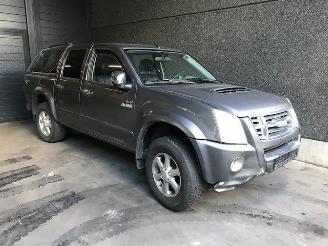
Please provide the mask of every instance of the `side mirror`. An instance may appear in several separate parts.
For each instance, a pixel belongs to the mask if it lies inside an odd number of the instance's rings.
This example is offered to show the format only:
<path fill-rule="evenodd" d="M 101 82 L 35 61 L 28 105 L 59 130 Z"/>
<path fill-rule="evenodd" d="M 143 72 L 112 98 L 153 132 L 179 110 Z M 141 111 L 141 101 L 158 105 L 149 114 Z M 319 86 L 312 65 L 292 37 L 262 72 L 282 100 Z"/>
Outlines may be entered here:
<path fill-rule="evenodd" d="M 125 72 L 121 71 L 113 71 L 111 75 L 111 80 L 114 86 L 120 89 L 124 90 L 128 90 L 132 88 L 132 85 L 126 83 L 126 76 Z"/>

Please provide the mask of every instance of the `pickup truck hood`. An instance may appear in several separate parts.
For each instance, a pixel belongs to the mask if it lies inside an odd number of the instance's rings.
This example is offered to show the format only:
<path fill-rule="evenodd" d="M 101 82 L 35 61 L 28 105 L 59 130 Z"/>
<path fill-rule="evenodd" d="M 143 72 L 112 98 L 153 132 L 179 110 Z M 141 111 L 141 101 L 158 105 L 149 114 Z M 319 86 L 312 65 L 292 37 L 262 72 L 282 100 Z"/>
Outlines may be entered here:
<path fill-rule="evenodd" d="M 218 83 L 207 83 L 209 84 L 174 85 L 156 86 L 151 88 L 153 89 L 168 93 L 190 98 L 204 103 L 216 108 L 233 114 L 239 117 L 255 116 L 268 114 L 285 110 L 291 107 L 285 98 L 284 98 L 267 93 L 243 87 L 233 85 Z"/>

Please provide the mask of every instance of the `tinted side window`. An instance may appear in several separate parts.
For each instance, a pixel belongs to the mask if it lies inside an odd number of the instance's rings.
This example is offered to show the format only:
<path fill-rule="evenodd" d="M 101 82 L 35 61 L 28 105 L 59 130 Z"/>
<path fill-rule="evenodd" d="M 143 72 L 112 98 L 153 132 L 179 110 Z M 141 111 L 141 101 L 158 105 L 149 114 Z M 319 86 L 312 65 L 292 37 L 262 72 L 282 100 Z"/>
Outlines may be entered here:
<path fill-rule="evenodd" d="M 114 54 L 109 51 L 103 50 L 96 50 L 93 54 L 89 71 L 87 76 L 87 80 L 95 82 L 112 86 L 111 77 L 112 72 L 116 71 L 120 71 L 124 70 L 119 60 Z"/>
<path fill-rule="evenodd" d="M 46 73 L 56 73 L 57 66 L 60 58 L 61 58 L 63 51 L 62 49 L 58 50 L 52 50 L 49 52 L 49 56 L 48 56 L 46 61 L 44 65 L 43 72 Z"/>
<path fill-rule="evenodd" d="M 71 50 L 66 61 L 63 73 L 63 77 L 74 78 L 75 78 L 79 79 L 81 75 L 81 71 L 85 55 L 87 50 L 85 49 L 81 50 Z"/>
<path fill-rule="evenodd" d="M 56 70 L 58 62 L 64 50 L 65 49 L 54 49 L 48 50 L 50 49 L 42 51 L 42 52 L 31 67 L 30 72 L 37 72 L 52 73 L 56 73 Z"/>
<path fill-rule="evenodd" d="M 45 58 L 47 51 L 42 51 L 42 52 L 36 59 L 34 63 L 31 67 L 30 72 L 42 72 L 42 69 L 46 59 Z"/>

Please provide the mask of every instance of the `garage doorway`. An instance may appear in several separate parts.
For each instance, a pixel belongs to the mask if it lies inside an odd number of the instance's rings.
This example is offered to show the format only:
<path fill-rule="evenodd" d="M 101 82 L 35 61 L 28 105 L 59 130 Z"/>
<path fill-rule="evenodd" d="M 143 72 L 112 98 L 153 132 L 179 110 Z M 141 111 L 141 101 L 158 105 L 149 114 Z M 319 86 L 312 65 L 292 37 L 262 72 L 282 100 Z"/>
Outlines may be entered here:
<path fill-rule="evenodd" d="M 0 123 L 3 122 L 27 119 L 29 115 L 25 107 L 25 100 L 23 92 L 24 75 L 26 67 L 29 63 L 29 57 L 27 37 L 25 31 L 5 30 L 0 30 Z"/>

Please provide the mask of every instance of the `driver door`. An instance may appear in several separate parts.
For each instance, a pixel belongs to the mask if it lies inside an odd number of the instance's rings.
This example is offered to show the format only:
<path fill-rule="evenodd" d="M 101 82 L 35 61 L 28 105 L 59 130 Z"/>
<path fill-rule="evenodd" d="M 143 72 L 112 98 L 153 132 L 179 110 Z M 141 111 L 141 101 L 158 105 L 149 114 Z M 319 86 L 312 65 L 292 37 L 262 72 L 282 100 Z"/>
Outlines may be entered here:
<path fill-rule="evenodd" d="M 125 70 L 117 56 L 112 52 L 108 50 L 96 50 L 98 49 L 92 51 L 89 62 L 86 77 L 82 84 L 81 91 L 81 116 L 83 119 L 85 130 L 90 134 L 99 137 L 126 148 L 132 148 L 134 136 L 135 122 L 135 105 L 134 101 L 135 95 L 135 85 L 128 91 L 121 90 L 111 83 L 111 73 L 115 71 L 125 71 Z"/>

